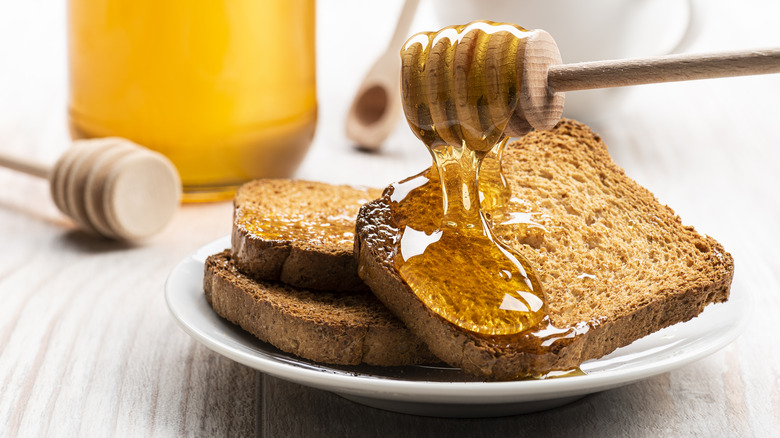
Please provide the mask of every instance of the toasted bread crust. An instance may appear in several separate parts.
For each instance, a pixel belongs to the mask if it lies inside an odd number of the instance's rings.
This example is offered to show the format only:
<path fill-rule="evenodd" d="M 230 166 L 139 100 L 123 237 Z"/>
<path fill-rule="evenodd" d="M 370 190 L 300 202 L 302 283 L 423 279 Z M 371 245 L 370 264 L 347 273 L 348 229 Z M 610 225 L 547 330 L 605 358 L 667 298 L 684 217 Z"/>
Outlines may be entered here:
<path fill-rule="evenodd" d="M 207 300 L 217 314 L 238 325 L 261 340 L 270 343 L 281 350 L 315 362 L 345 365 L 367 364 L 381 366 L 393 366 L 437 362 L 436 358 L 428 351 L 427 347 L 369 293 L 361 292 L 343 292 L 309 291 L 277 283 L 256 281 L 241 273 L 227 250 L 207 258 L 204 269 L 204 289 Z"/>
<path fill-rule="evenodd" d="M 379 196 L 379 190 L 298 180 L 265 179 L 249 182 L 239 189 L 234 199 L 234 214 L 231 238 L 234 260 L 244 273 L 261 280 L 280 281 L 300 288 L 336 291 L 364 291 L 368 290 L 357 274 L 357 265 L 352 248 L 352 233 L 354 229 L 354 219 L 361 204 Z M 332 233 L 310 233 L 311 229 L 318 231 L 317 227 L 298 226 L 294 220 L 299 220 L 303 223 L 327 223 L 338 231 Z M 267 222 L 274 225 L 266 230 L 261 225 Z M 280 219 L 286 221 L 279 227 Z"/>
<path fill-rule="evenodd" d="M 553 131 L 533 133 L 512 146 L 516 150 L 504 156 L 505 172 L 515 195 L 529 202 L 531 210 L 544 212 L 546 234 L 516 236 L 506 227 L 496 230 L 500 238 L 520 251 L 539 272 L 547 296 L 550 320 L 558 328 L 572 328 L 577 335 L 556 340 L 549 348 L 540 349 L 532 334 L 527 333 L 505 338 L 501 342 L 466 331 L 442 319 L 420 301 L 394 268 L 395 243 L 400 231 L 390 209 L 390 188 L 382 197 L 362 207 L 358 216 L 355 246 L 361 276 L 379 299 L 428 345 L 432 352 L 441 359 L 470 373 L 492 379 L 508 379 L 577 367 L 584 361 L 602 356 L 660 329 L 696 317 L 708 303 L 722 302 L 728 298 L 733 272 L 733 259 L 714 239 L 699 235 L 692 227 L 684 226 L 671 209 L 659 203 L 651 193 L 624 175 L 623 170 L 613 163 L 600 139 L 585 126 L 573 121 L 562 121 Z M 629 227 L 616 226 L 609 221 L 625 220 L 624 213 L 637 223 Z M 634 209 L 630 212 L 613 212 L 601 209 L 608 205 Z M 630 257 L 644 257 L 637 262 Z"/>

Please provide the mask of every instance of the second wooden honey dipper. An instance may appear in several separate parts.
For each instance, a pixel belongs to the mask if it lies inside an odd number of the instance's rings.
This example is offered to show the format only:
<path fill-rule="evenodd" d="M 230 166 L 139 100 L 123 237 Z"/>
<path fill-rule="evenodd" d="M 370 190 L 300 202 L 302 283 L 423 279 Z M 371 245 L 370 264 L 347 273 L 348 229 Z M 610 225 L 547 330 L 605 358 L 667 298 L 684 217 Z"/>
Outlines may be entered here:
<path fill-rule="evenodd" d="M 78 140 L 51 166 L 17 157 L 0 154 L 0 167 L 6 167 L 35 176 L 49 180 L 52 197 L 58 209 L 68 216 L 83 230 L 92 234 L 123 241 L 134 241 L 147 238 L 160 231 L 170 220 L 178 208 L 181 198 L 181 181 L 176 168 L 166 157 L 121 138 L 99 138 L 101 139 Z"/>

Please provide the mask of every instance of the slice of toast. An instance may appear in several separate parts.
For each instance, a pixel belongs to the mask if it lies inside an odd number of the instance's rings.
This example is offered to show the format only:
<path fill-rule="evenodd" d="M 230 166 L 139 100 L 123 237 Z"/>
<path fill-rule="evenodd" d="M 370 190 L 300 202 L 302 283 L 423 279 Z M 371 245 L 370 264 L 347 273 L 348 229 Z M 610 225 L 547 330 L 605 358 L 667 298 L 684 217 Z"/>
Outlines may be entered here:
<path fill-rule="evenodd" d="M 279 281 L 298 287 L 319 290 L 344 291 L 368 290 L 357 274 L 357 265 L 353 250 L 355 217 L 361 205 L 380 196 L 381 190 L 298 180 L 266 179 L 249 182 L 240 187 L 235 196 L 232 235 L 233 259 L 243 272 L 257 279 Z"/>
<path fill-rule="evenodd" d="M 506 209 L 488 213 L 496 236 L 520 252 L 538 272 L 547 300 L 550 327 L 508 336 L 483 336 L 460 328 L 435 314 L 418 299 L 396 270 L 394 261 L 400 238 L 399 216 L 389 206 L 409 190 L 405 214 L 412 215 L 421 209 L 441 208 L 440 186 L 436 178 L 421 174 L 403 183 L 388 187 L 382 197 L 362 207 L 357 220 L 355 249 L 359 258 L 359 273 L 378 298 L 430 347 L 435 356 L 469 373 L 493 379 L 510 379 L 578 367 L 585 360 L 597 358 L 657 330 L 695 317 L 709 304 L 727 300 L 733 275 L 733 258 L 712 238 L 699 235 L 693 228 L 682 224 L 679 216 L 631 179 L 612 161 L 602 140 L 585 125 L 565 119 L 549 132 L 533 132 L 507 147 L 501 162 L 512 196 Z M 468 275 L 468 266 L 447 266 L 448 275 Z M 482 167 L 496 166 L 495 157 L 489 157 Z"/>
<path fill-rule="evenodd" d="M 283 351 L 320 363 L 347 365 L 364 364 L 382 366 L 391 366 L 438 362 L 423 343 L 415 336 L 371 294 L 366 292 L 334 292 L 305 290 L 280 283 L 254 280 L 241 272 L 227 250 L 207 258 L 204 270 L 204 288 L 207 301 L 220 316 L 238 325 L 261 340 L 269 343 Z"/>

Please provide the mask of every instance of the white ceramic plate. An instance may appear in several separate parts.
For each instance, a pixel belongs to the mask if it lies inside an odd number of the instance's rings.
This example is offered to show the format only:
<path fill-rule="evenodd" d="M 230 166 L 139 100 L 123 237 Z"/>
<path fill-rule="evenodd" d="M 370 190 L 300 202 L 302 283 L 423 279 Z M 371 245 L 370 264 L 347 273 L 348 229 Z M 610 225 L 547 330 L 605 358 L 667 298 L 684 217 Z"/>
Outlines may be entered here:
<path fill-rule="evenodd" d="M 503 382 L 488 382 L 470 381 L 456 369 L 445 367 L 428 367 L 420 366 L 389 368 L 324 366 L 294 357 L 258 340 L 215 314 L 205 299 L 202 287 L 203 267 L 206 257 L 229 247 L 229 238 L 225 237 L 205 246 L 179 263 L 170 274 L 165 287 L 166 299 L 170 312 L 187 333 L 212 350 L 238 362 L 273 376 L 300 384 L 334 392 L 348 399 L 377 408 L 419 415 L 461 417 L 501 416 L 542 410 L 562 405 L 588 394 L 624 385 L 672 370 L 702 358 L 726 346 L 740 333 L 746 323 L 750 308 L 749 296 L 735 284 L 729 303 L 711 305 L 698 317 L 647 336 L 600 359 L 586 362 L 580 367 L 587 375 L 555 379 Z"/>

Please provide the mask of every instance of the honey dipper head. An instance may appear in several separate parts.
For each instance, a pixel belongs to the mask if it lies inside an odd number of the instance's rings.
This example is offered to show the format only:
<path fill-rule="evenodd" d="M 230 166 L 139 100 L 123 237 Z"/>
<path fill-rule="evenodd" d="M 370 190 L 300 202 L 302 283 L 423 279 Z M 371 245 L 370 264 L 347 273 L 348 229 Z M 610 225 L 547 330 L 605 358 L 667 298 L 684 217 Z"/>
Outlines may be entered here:
<path fill-rule="evenodd" d="M 464 143 L 474 150 L 487 151 L 504 136 L 521 136 L 533 129 L 542 130 L 551 129 L 560 119 L 563 109 L 564 93 L 550 93 L 547 86 L 547 68 L 561 62 L 559 51 L 552 37 L 543 30 L 527 30 L 513 24 L 477 21 L 464 25 L 447 27 L 437 32 L 425 32 L 414 35 L 405 43 L 401 51 L 402 65 L 401 81 L 403 109 L 408 122 L 415 134 L 431 148 L 439 144 L 459 145 Z"/>

